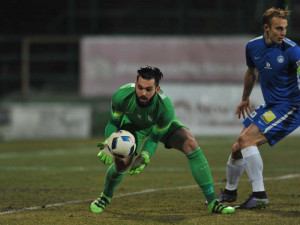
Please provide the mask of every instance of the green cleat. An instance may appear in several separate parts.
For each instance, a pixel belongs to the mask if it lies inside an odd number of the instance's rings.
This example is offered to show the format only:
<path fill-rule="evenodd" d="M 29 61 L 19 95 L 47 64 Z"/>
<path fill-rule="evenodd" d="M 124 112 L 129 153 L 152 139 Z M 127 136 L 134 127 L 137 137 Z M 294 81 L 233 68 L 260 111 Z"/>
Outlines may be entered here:
<path fill-rule="evenodd" d="M 91 203 L 90 208 L 91 212 L 95 213 L 99 213 L 103 212 L 104 208 L 110 203 L 111 200 L 112 199 L 106 196 L 102 193 L 101 193 L 100 197 L 93 202 Z"/>
<path fill-rule="evenodd" d="M 214 213 L 227 214 L 233 213 L 235 212 L 235 208 L 233 207 L 228 206 L 223 203 L 220 202 L 216 199 L 208 205 L 209 211 L 210 213 Z"/>

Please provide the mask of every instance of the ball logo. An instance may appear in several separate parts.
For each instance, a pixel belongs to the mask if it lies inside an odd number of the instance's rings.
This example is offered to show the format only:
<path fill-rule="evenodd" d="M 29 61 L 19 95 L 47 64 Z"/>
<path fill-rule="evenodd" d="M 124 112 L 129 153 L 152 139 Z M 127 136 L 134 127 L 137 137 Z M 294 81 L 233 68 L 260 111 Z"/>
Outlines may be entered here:
<path fill-rule="evenodd" d="M 278 56 L 277 59 L 278 64 L 279 63 L 283 63 L 284 61 L 284 57 L 282 56 Z"/>

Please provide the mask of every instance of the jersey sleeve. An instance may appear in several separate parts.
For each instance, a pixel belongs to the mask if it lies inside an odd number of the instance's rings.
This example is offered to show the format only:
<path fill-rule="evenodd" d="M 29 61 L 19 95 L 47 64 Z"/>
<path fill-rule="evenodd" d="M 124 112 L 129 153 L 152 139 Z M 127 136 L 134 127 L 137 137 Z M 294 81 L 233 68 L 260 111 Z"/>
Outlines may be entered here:
<path fill-rule="evenodd" d="M 248 67 L 253 68 L 255 67 L 255 65 L 251 57 L 250 51 L 250 47 L 249 42 L 246 46 L 246 52 L 245 50 L 246 54 L 246 63 Z"/>
<path fill-rule="evenodd" d="M 174 108 L 172 103 L 168 98 L 165 102 L 164 106 L 162 107 L 163 109 L 158 112 L 159 116 L 158 115 L 157 123 L 153 126 L 151 131 L 143 147 L 143 151 L 147 151 L 150 155 L 151 156 L 155 153 L 158 143 L 159 140 L 167 133 L 172 122 L 174 118 Z"/>
<path fill-rule="evenodd" d="M 122 108 L 123 99 L 122 95 L 119 90 L 114 95 L 111 102 L 110 117 L 110 119 L 105 129 L 105 138 L 108 138 L 112 133 L 118 131 L 124 114 L 123 106 Z"/>

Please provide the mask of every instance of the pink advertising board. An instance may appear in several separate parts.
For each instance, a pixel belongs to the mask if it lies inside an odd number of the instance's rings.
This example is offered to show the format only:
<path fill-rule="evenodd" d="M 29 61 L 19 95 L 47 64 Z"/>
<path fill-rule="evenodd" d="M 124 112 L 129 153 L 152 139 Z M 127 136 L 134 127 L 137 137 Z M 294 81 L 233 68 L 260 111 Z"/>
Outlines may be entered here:
<path fill-rule="evenodd" d="M 163 82 L 170 83 L 190 83 L 199 84 L 207 82 L 229 83 L 236 82 L 242 82 L 246 67 L 245 60 L 245 46 L 251 38 L 247 37 L 223 36 L 201 37 L 114 37 L 103 36 L 99 37 L 84 37 L 81 41 L 81 50 L 80 59 L 81 67 L 80 94 L 87 97 L 98 96 L 111 96 L 121 85 L 136 81 L 136 72 L 138 68 L 144 65 L 152 65 L 160 68 L 164 75 Z"/>

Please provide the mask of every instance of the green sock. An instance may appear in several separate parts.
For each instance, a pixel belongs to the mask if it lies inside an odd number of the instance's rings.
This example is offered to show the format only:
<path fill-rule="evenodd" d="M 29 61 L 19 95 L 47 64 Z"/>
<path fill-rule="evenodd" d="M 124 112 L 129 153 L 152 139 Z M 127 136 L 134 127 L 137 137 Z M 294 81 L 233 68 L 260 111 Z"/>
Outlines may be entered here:
<path fill-rule="evenodd" d="M 203 194 L 204 194 L 208 204 L 212 202 L 216 198 L 213 185 L 213 181 L 212 179 L 210 170 L 209 165 L 207 161 L 200 148 L 200 147 L 194 151 L 190 153 L 186 154 L 190 167 L 192 174 L 196 182 L 202 190 Z"/>
<path fill-rule="evenodd" d="M 118 172 L 115 168 L 113 163 L 108 169 L 107 171 L 106 178 L 104 186 L 104 190 L 103 192 L 105 196 L 112 198 L 113 196 L 113 194 L 116 188 L 120 183 L 123 179 L 126 172 L 121 172 L 123 173 Z"/>

